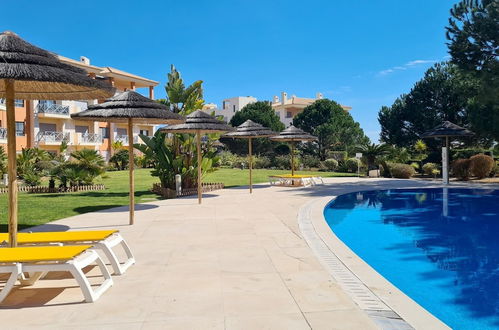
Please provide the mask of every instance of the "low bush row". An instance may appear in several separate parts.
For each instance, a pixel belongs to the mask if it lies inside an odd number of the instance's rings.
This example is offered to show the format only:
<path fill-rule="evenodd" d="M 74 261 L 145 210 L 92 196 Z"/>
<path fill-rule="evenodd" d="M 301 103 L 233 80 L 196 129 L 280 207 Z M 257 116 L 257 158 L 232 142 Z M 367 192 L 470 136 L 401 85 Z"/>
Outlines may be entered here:
<path fill-rule="evenodd" d="M 492 157 L 483 154 L 479 154 L 473 156 L 469 158 L 464 158 L 456 159 L 452 164 L 451 169 L 454 176 L 461 180 L 468 180 L 472 176 L 476 177 L 479 179 L 486 178 L 492 174 L 496 174 L 497 165 L 494 161 Z"/>

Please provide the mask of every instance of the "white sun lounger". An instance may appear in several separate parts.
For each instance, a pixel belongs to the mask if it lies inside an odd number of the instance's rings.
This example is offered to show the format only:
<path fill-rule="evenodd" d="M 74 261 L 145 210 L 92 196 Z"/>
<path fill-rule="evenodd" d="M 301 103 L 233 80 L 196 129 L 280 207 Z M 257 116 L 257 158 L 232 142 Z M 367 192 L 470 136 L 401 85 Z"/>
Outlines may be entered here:
<path fill-rule="evenodd" d="M 0 248 L 0 273 L 6 273 L 10 275 L 3 288 L 0 292 L 0 303 L 4 300 L 18 281 L 23 285 L 32 285 L 45 273 L 53 271 L 66 271 L 70 272 L 77 282 L 81 289 L 86 302 L 94 302 L 108 289 L 113 285 L 113 281 L 109 272 L 106 266 L 95 250 L 90 245 L 82 245 L 78 246 L 36 246 L 9 248 Z M 96 289 L 92 289 L 91 285 L 83 271 L 83 268 L 95 263 L 98 267 L 104 280 Z M 23 274 L 28 273 L 34 274 L 27 278 Z"/>
<path fill-rule="evenodd" d="M 122 275 L 129 267 L 135 263 L 135 259 L 127 243 L 117 230 L 102 230 L 98 231 L 78 231 L 56 232 L 48 232 L 18 233 L 18 245 L 52 245 L 56 244 L 63 245 L 91 245 L 95 248 L 101 250 L 109 261 L 116 275 Z M 121 263 L 113 250 L 119 244 L 125 252 L 127 259 Z M 8 242 L 8 233 L 0 233 L 0 241 Z"/>

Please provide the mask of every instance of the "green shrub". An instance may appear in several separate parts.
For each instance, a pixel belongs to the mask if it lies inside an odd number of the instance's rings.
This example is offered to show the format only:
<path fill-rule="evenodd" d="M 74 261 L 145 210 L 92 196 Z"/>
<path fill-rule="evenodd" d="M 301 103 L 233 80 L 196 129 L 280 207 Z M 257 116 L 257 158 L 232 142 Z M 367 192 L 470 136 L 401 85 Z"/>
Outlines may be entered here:
<path fill-rule="evenodd" d="M 272 165 L 278 169 L 285 170 L 290 170 L 291 168 L 291 157 L 288 155 L 283 155 L 275 157 Z M 297 156 L 294 159 L 294 165 L 296 171 L 300 166 L 300 160 Z"/>
<path fill-rule="evenodd" d="M 223 167 L 228 167 L 232 168 L 233 166 L 237 161 L 238 156 L 230 152 L 226 151 L 222 151 L 219 155 L 219 165 Z"/>
<path fill-rule="evenodd" d="M 427 175 L 434 175 L 434 170 L 438 170 L 439 166 L 437 164 L 433 163 L 427 163 L 423 165 L 422 169 L 424 174 Z"/>
<path fill-rule="evenodd" d="M 451 149 L 450 151 L 451 155 L 451 159 L 466 159 L 478 154 L 482 154 L 486 153 L 487 150 L 482 148 L 465 148 L 463 149 Z"/>
<path fill-rule="evenodd" d="M 394 163 L 390 165 L 390 169 L 391 175 L 395 178 L 409 179 L 410 178 L 415 175 L 415 171 L 413 167 L 409 165 L 405 164 L 398 163 Z"/>
<path fill-rule="evenodd" d="M 479 154 L 474 156 L 473 156 L 469 159 L 470 161 L 470 169 L 472 174 L 480 179 L 484 178 L 489 176 L 494 167 L 494 161 L 492 157 L 483 154 Z"/>
<path fill-rule="evenodd" d="M 327 159 L 323 162 L 325 167 L 328 171 L 335 171 L 338 167 L 338 161 L 334 159 L 330 158 L 332 159 Z"/>
<path fill-rule="evenodd" d="M 110 158 L 109 163 L 113 166 L 118 170 L 124 170 L 128 167 L 129 161 L 129 151 L 126 149 L 121 149 L 117 151 L 116 151 L 112 157 Z"/>
<path fill-rule="evenodd" d="M 471 172 L 471 161 L 468 159 L 455 159 L 457 160 L 453 161 L 451 166 L 453 175 L 459 179 L 462 180 L 468 180 L 470 176 Z"/>
<path fill-rule="evenodd" d="M 319 159 L 318 158 L 311 155 L 307 155 L 302 158 L 303 165 L 304 167 L 309 169 L 314 168 L 319 168 L 321 167 L 321 163 Z"/>
<path fill-rule="evenodd" d="M 327 153 L 327 158 L 329 159 L 333 159 L 339 162 L 342 161 L 346 160 L 348 157 L 348 153 L 345 151 L 330 151 L 328 152 Z"/>
<path fill-rule="evenodd" d="M 265 156 L 262 156 L 258 157 L 254 157 L 253 162 L 253 166 L 255 169 L 259 169 L 270 168 L 271 166 L 271 160 L 269 159 L 270 158 Z"/>
<path fill-rule="evenodd" d="M 344 167 L 347 172 L 357 172 L 359 167 L 360 165 L 361 167 L 361 162 L 359 159 L 355 158 L 350 158 L 344 161 Z"/>
<path fill-rule="evenodd" d="M 409 165 L 412 167 L 413 167 L 416 172 L 420 169 L 420 165 L 416 162 L 413 162 Z M 423 167 L 423 172 L 424 170 L 424 165 Z"/>

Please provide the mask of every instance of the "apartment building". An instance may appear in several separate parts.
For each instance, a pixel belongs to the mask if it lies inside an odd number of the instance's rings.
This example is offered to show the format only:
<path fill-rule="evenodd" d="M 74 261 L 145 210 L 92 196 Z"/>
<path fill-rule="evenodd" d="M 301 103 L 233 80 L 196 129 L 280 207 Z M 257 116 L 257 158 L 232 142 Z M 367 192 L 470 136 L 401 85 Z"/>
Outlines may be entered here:
<path fill-rule="evenodd" d="M 302 112 L 305 107 L 311 104 L 317 100 L 323 99 L 323 94 L 318 92 L 314 98 L 303 98 L 293 95 L 289 99 L 286 92 L 281 92 L 281 98 L 274 96 L 272 102 L 272 107 L 275 111 L 276 115 L 278 115 L 280 119 L 285 125 L 286 127 L 290 126 L 294 118 L 297 114 Z M 340 105 L 346 111 L 350 111 L 352 108 L 348 106 Z"/>
<path fill-rule="evenodd" d="M 76 150 L 87 149 L 98 150 L 104 158 L 108 160 L 112 153 L 112 146 L 115 141 L 121 141 L 125 147 L 129 142 L 134 143 L 139 142 L 138 134 L 152 135 L 154 131 L 154 125 L 135 125 L 133 133 L 133 141 L 128 141 L 128 134 L 126 124 L 80 121 L 71 119 L 70 115 L 86 109 L 89 105 L 104 101 L 102 100 L 59 101 L 53 100 L 36 100 L 32 101 L 16 100 L 16 150 L 20 152 L 22 148 L 37 147 L 53 153 L 58 153 L 63 142 L 67 142 L 69 152 Z M 100 67 L 92 65 L 89 59 L 85 57 L 75 60 L 59 56 L 60 61 L 82 68 L 87 71 L 89 76 L 107 81 L 119 91 L 134 90 L 141 88 L 147 88 L 149 97 L 154 100 L 154 87 L 158 85 L 158 82 L 110 67 Z M 0 100 L 0 145 L 6 145 L 6 114 L 4 100 Z"/>
<path fill-rule="evenodd" d="M 202 111 L 207 112 L 205 113 L 211 114 L 214 112 L 216 116 L 222 116 L 224 121 L 229 122 L 235 114 L 236 112 L 241 110 L 245 106 L 249 104 L 257 102 L 257 98 L 250 96 L 236 96 L 238 97 L 227 98 L 222 101 L 222 109 L 218 108 L 216 104 L 210 103 L 204 105 Z"/>

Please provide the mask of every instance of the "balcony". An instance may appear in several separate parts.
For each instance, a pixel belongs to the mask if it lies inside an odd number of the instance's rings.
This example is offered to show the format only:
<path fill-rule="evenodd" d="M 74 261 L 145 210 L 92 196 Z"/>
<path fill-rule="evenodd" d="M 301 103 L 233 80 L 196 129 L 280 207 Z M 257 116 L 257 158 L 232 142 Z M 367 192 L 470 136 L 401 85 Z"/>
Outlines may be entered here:
<path fill-rule="evenodd" d="M 83 145 L 98 145 L 102 144 L 103 139 L 101 134 L 91 133 L 78 133 L 78 144 Z"/>
<path fill-rule="evenodd" d="M 41 131 L 40 131 L 36 136 L 35 140 L 37 144 L 44 145 L 59 145 L 64 141 L 69 142 L 70 134 L 71 133 L 65 132 Z"/>
<path fill-rule="evenodd" d="M 70 115 L 69 106 L 66 106 L 58 104 L 47 104 L 39 103 L 36 108 L 36 112 L 37 112 L 39 117 L 42 118 L 61 118 L 66 119 L 70 117 Z"/>
<path fill-rule="evenodd" d="M 2 127 L 0 127 L 0 143 L 6 143 L 7 139 L 7 129 Z"/>
<path fill-rule="evenodd" d="M 128 136 L 126 135 L 117 135 L 114 140 L 116 142 L 120 142 L 124 145 L 128 145 Z"/>

